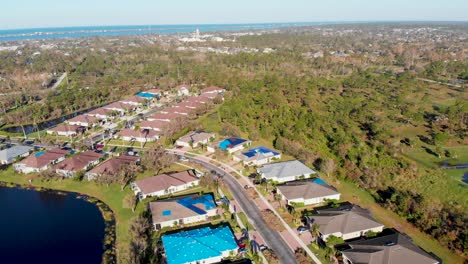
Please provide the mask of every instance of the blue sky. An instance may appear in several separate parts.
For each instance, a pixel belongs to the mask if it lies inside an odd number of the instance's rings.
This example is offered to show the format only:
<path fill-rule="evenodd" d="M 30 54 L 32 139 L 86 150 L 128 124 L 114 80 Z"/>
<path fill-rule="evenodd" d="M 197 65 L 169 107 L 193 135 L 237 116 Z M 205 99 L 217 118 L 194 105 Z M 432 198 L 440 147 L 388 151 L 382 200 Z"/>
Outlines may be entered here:
<path fill-rule="evenodd" d="M 0 8 L 0 29 L 65 26 L 113 25 L 172 24 L 244 23 L 281 22 L 351 21 L 391 21 L 395 20 L 468 21 L 468 0 L 237 0 L 231 1 L 217 0 L 89 0 L 4 0 Z"/>

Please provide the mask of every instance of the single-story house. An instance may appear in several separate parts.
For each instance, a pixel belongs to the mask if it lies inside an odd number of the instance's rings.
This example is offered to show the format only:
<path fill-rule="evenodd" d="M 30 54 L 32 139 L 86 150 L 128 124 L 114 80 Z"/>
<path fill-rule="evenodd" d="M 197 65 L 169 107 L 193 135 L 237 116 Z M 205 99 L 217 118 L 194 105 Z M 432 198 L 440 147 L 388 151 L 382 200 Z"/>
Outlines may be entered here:
<path fill-rule="evenodd" d="M 118 102 L 120 102 L 124 104 L 128 104 L 136 107 L 143 106 L 147 101 L 151 102 L 155 100 L 152 98 L 145 98 L 138 96 L 134 95 L 136 96 L 131 96 L 127 98 L 123 99 Z"/>
<path fill-rule="evenodd" d="M 145 129 L 152 130 L 156 131 L 161 132 L 168 126 L 169 122 L 162 121 L 158 120 L 151 121 L 147 120 L 143 120 L 140 125 L 141 129 Z"/>
<path fill-rule="evenodd" d="M 309 205 L 314 204 L 318 204 L 323 202 L 327 199 L 340 200 L 340 193 L 334 188 L 328 185 L 321 184 L 315 183 L 311 181 L 296 183 L 292 182 L 289 184 L 277 186 L 277 192 L 282 196 L 282 200 L 286 200 L 288 205 L 300 204 Z"/>
<path fill-rule="evenodd" d="M 54 135 L 65 136 L 69 137 L 70 136 L 76 136 L 80 128 L 84 128 L 84 127 L 77 125 L 58 125 L 58 126 L 51 128 L 47 129 L 47 134 Z"/>
<path fill-rule="evenodd" d="M 196 103 L 203 105 L 206 104 L 212 100 L 208 97 L 204 96 L 194 96 L 186 99 L 185 102 Z"/>
<path fill-rule="evenodd" d="M 121 115 L 125 114 L 127 112 L 132 112 L 136 110 L 137 108 L 136 106 L 129 104 L 125 104 L 121 102 L 114 102 L 102 108 L 120 112 Z"/>
<path fill-rule="evenodd" d="M 200 144 L 206 144 L 210 142 L 211 140 L 215 138 L 215 134 L 214 133 L 210 133 L 199 131 L 195 131 L 197 132 L 190 132 L 187 134 L 178 139 L 175 144 L 178 146 L 191 147 L 196 148 Z"/>
<path fill-rule="evenodd" d="M 254 148 L 253 148 L 234 156 L 233 159 L 236 161 L 243 161 L 244 166 L 245 165 L 253 165 L 257 166 L 269 163 L 275 160 L 281 159 L 281 155 L 280 153 L 267 148 L 262 146 Z"/>
<path fill-rule="evenodd" d="M 81 171 L 87 170 L 91 167 L 98 164 L 100 160 L 103 156 L 103 154 L 97 153 L 93 151 L 85 151 L 74 156 L 70 157 L 59 163 L 55 165 L 55 169 L 56 173 L 61 175 L 64 177 L 72 177 L 76 172 Z"/>
<path fill-rule="evenodd" d="M 160 196 L 178 192 L 183 191 L 191 187 L 199 185 L 199 180 L 198 176 L 194 170 L 188 170 L 179 172 L 162 174 L 140 180 L 137 181 L 131 184 L 131 186 L 135 193 L 141 200 L 149 196 Z"/>
<path fill-rule="evenodd" d="M 211 194 L 206 194 L 201 196 L 197 195 L 193 195 L 171 199 L 167 199 L 150 202 L 149 206 L 152 216 L 152 222 L 156 230 L 166 227 L 170 227 L 179 225 L 188 224 L 205 221 L 210 217 L 217 215 L 217 209 L 216 204 Z"/>
<path fill-rule="evenodd" d="M 97 108 L 85 114 L 89 115 L 87 116 L 92 116 L 105 120 L 113 118 L 112 113 L 113 112 L 119 112 L 117 113 L 121 114 L 121 112 L 115 111 L 108 109 L 100 107 L 101 108 Z"/>
<path fill-rule="evenodd" d="M 423 264 L 438 264 L 442 262 L 435 256 L 428 253 L 413 243 L 413 241 L 406 235 L 394 231 L 395 233 L 368 239 L 347 243 L 349 249 L 342 250 L 343 264 L 364 263 L 374 264 L 391 263 L 400 263 Z"/>
<path fill-rule="evenodd" d="M 183 84 L 184 85 L 180 85 L 175 88 L 176 91 L 178 96 L 187 96 L 191 93 L 190 92 L 189 90 L 190 86 Z"/>
<path fill-rule="evenodd" d="M 215 148 L 217 147 L 223 150 L 227 151 L 231 154 L 235 152 L 243 149 L 247 146 L 251 146 L 251 141 L 244 139 L 236 137 L 231 137 L 223 140 L 214 144 L 215 145 L 208 146 L 207 149 L 210 152 L 215 152 Z"/>
<path fill-rule="evenodd" d="M 23 157 L 27 157 L 30 153 L 33 147 L 16 145 L 14 146 L 0 151 L 0 164 L 9 164 L 13 163 L 16 159 Z"/>
<path fill-rule="evenodd" d="M 282 183 L 296 180 L 304 178 L 310 178 L 312 174 L 316 174 L 316 172 L 308 167 L 300 161 L 296 160 L 281 162 L 277 163 L 269 164 L 262 167 L 257 170 L 261 177 L 267 180 L 271 180 L 275 182 Z"/>
<path fill-rule="evenodd" d="M 133 164 L 137 164 L 139 162 L 140 158 L 141 157 L 135 156 L 125 155 L 121 155 L 117 157 L 113 157 L 103 162 L 86 173 L 85 175 L 88 180 L 92 180 L 104 174 L 105 173 L 114 174 L 118 172 L 122 165 L 123 166 L 127 166 L 133 163 Z"/>
<path fill-rule="evenodd" d="M 148 142 L 153 142 L 159 139 L 159 135 L 154 130 L 144 129 L 137 130 L 131 129 L 123 129 L 117 133 L 117 137 L 121 137 L 122 140 L 127 141 Z"/>
<path fill-rule="evenodd" d="M 347 240 L 361 237 L 370 231 L 377 233 L 382 232 L 384 225 L 377 221 L 371 216 L 370 212 L 356 205 L 350 204 L 345 204 L 335 208 L 316 209 L 317 213 L 306 217 L 309 223 L 318 225 L 320 237 L 325 241 L 332 235 Z"/>
<path fill-rule="evenodd" d="M 28 174 L 26 173 L 38 172 L 43 171 L 47 169 L 52 165 L 64 160 L 66 155 L 69 153 L 65 150 L 60 149 L 56 148 L 46 151 L 41 151 L 29 156 L 21 161 L 14 164 L 14 169 L 16 172 L 23 173 Z"/>
<path fill-rule="evenodd" d="M 101 121 L 103 119 L 94 116 L 90 116 L 85 114 L 82 114 L 68 120 L 66 120 L 66 124 L 67 123 L 70 125 L 82 126 L 87 127 L 94 127 L 98 125 Z"/>
<path fill-rule="evenodd" d="M 218 227 L 203 227 L 164 235 L 161 237 L 162 243 L 164 247 L 166 258 L 168 264 L 178 264 L 182 263 L 189 264 L 195 264 L 202 263 L 206 264 L 219 263 L 224 258 L 237 254 L 238 246 L 235 238 L 230 227 L 228 226 L 220 226 Z"/>
<path fill-rule="evenodd" d="M 180 117 L 180 115 L 175 113 L 164 113 L 158 112 L 160 113 L 156 113 L 149 116 L 147 118 L 148 121 L 157 121 L 170 122 L 175 119 Z"/>
<path fill-rule="evenodd" d="M 222 88 L 214 86 L 210 86 L 212 87 L 209 87 L 202 89 L 201 93 L 204 94 L 216 94 L 223 93 L 225 90 Z"/>

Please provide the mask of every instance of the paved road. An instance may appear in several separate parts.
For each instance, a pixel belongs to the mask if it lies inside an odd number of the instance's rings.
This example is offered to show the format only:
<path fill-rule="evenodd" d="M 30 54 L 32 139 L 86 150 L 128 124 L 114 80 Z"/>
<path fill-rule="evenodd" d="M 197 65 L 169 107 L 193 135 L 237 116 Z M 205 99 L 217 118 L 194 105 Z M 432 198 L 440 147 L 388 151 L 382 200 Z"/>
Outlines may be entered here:
<path fill-rule="evenodd" d="M 201 165 L 211 171 L 215 171 L 219 175 L 223 175 L 223 181 L 226 183 L 235 199 L 239 204 L 247 215 L 251 220 L 256 229 L 265 240 L 267 244 L 276 254 L 280 260 L 281 263 L 286 264 L 293 264 L 297 263 L 294 255 L 290 248 L 276 230 L 271 229 L 263 219 L 259 210 L 255 204 L 247 197 L 249 197 L 242 186 L 235 180 L 234 176 L 220 168 L 209 163 L 189 156 L 184 155 L 188 160 Z"/>

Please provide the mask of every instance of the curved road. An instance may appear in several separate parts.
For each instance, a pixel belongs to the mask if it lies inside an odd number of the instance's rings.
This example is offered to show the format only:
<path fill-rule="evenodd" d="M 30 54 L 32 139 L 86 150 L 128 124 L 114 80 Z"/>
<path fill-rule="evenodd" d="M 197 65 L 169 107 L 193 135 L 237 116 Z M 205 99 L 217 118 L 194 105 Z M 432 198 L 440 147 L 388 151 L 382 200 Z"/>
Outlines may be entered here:
<path fill-rule="evenodd" d="M 290 248 L 276 230 L 271 229 L 263 219 L 260 211 L 256 205 L 249 199 L 243 188 L 234 178 L 234 176 L 222 169 L 207 162 L 188 156 L 178 153 L 168 152 L 172 154 L 185 157 L 192 162 L 200 164 L 211 171 L 215 171 L 218 175 L 229 176 L 221 178 L 228 186 L 232 194 L 243 210 L 252 222 L 256 229 L 264 239 L 268 245 L 277 255 L 281 263 L 286 264 L 296 264 L 297 262 L 293 253 Z"/>

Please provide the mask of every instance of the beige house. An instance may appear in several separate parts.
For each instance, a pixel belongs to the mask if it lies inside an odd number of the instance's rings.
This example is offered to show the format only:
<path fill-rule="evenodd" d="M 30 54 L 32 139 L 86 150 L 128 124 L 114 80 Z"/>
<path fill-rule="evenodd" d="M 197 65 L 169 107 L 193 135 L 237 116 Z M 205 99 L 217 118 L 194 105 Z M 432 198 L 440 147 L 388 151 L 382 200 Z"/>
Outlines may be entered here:
<path fill-rule="evenodd" d="M 183 191 L 192 187 L 199 185 L 199 179 L 197 173 L 193 170 L 184 171 L 172 173 L 162 174 L 136 181 L 130 185 L 135 194 L 141 199 L 151 196 L 161 196 L 182 191 Z"/>
<path fill-rule="evenodd" d="M 336 191 L 333 187 L 308 181 L 295 184 L 277 186 L 277 192 L 282 196 L 282 200 L 286 200 L 288 205 L 301 204 L 307 205 L 318 204 L 323 203 L 326 199 L 333 200 L 340 200 L 340 193 Z"/>
<path fill-rule="evenodd" d="M 195 148 L 199 146 L 201 144 L 208 144 L 211 140 L 215 138 L 215 134 L 214 133 L 210 133 L 199 131 L 195 132 L 190 132 L 187 134 L 178 139 L 175 144 L 178 146 L 191 147 Z"/>

